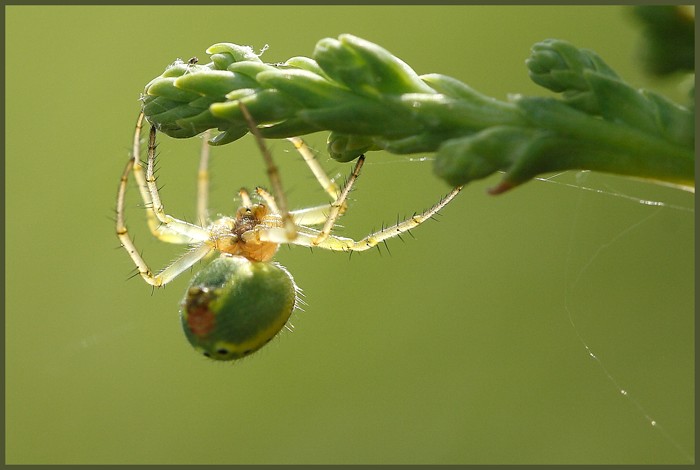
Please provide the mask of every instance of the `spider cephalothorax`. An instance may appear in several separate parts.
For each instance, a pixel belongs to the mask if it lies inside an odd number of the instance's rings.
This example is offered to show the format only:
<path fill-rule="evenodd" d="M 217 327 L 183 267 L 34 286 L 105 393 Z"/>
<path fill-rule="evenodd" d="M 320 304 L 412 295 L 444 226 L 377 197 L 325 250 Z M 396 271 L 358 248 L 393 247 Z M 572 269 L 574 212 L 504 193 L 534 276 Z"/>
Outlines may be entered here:
<path fill-rule="evenodd" d="M 251 206 L 239 208 L 235 218 L 225 217 L 216 221 L 208 228 L 211 232 L 211 241 L 215 250 L 220 252 L 243 257 L 253 261 L 265 262 L 271 260 L 280 245 L 274 242 L 259 240 L 255 235 L 256 231 L 265 230 L 273 228 L 282 228 L 283 224 L 280 216 L 271 212 L 265 204 L 252 204 Z M 248 194 L 241 190 L 241 194 Z"/>

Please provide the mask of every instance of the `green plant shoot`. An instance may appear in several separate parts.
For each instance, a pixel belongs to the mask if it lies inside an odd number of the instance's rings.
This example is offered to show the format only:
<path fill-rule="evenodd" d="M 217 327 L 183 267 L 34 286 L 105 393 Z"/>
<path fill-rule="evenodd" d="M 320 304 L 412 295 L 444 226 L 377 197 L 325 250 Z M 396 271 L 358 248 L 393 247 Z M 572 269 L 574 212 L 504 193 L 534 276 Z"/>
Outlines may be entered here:
<path fill-rule="evenodd" d="M 497 195 L 544 173 L 568 170 L 591 170 L 625 175 L 694 190 L 694 108 L 681 106 L 655 93 L 631 87 L 596 54 L 561 40 L 548 40 L 535 44 L 526 63 L 532 81 L 560 95 L 556 97 L 514 96 L 505 102 L 483 95 L 455 78 L 435 73 L 418 75 L 410 66 L 380 46 L 349 34 L 319 40 L 311 57 L 294 57 L 281 64 L 265 64 L 250 47 L 227 43 L 216 44 L 207 49 L 211 61 L 205 65 L 176 61 L 146 86 L 142 98 L 145 117 L 161 131 L 173 137 L 188 138 L 214 127 L 221 132 L 209 141 L 215 146 L 232 142 L 249 132 L 241 107 L 244 103 L 265 138 L 286 138 L 327 130 L 329 155 L 340 162 L 351 161 L 366 152 L 379 149 L 398 154 L 435 153 L 434 173 L 455 187 L 503 171 L 502 181 L 489 191 Z"/>

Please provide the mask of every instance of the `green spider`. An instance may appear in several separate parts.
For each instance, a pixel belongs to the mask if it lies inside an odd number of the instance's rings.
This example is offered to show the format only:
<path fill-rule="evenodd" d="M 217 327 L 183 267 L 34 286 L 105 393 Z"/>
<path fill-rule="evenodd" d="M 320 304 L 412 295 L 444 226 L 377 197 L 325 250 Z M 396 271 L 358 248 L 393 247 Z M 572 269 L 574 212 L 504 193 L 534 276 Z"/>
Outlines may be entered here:
<path fill-rule="evenodd" d="M 280 244 L 291 244 L 345 252 L 367 250 L 388 239 L 399 235 L 423 223 L 451 201 L 461 191 L 461 186 L 455 188 L 431 208 L 394 225 L 373 233 L 358 241 L 331 234 L 337 220 L 347 209 L 346 199 L 362 168 L 364 156 L 359 158 L 350 177 L 342 190 L 330 179 L 301 138 L 290 138 L 321 186 L 333 202 L 289 211 L 278 171 L 247 109 L 241 103 L 241 109 L 261 150 L 274 194 L 259 187 L 255 190 L 261 201 L 254 204 L 247 190 L 241 189 L 239 193 L 242 204 L 232 218 L 227 216 L 211 221 L 208 214 L 208 168 L 209 150 L 206 138 L 202 148 L 198 179 L 197 220 L 202 221 L 202 225 L 193 224 L 166 214 L 153 174 L 156 155 L 156 126 L 150 128 L 145 172 L 140 159 L 140 143 L 144 117 L 143 112 L 138 117 L 133 140 L 133 149 L 120 180 L 117 198 L 116 234 L 144 281 L 155 287 L 163 286 L 201 260 L 220 254 L 195 274 L 180 305 L 181 322 L 187 338 L 194 348 L 207 357 L 218 360 L 234 360 L 251 354 L 269 342 L 286 324 L 292 312 L 299 305 L 299 289 L 287 269 L 272 260 Z M 189 250 L 155 275 L 139 253 L 127 230 L 124 213 L 125 194 L 129 178 L 132 173 L 147 211 L 147 220 L 151 233 L 162 242 L 190 245 Z"/>

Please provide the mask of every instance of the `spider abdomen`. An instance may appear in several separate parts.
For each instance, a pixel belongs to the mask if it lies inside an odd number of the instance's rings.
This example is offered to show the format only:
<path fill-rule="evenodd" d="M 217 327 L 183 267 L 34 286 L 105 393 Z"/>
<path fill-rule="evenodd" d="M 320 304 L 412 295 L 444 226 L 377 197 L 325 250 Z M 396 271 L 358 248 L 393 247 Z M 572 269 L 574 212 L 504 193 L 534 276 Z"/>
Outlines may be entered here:
<path fill-rule="evenodd" d="M 296 286 L 290 273 L 283 267 L 275 263 L 266 263 L 251 261 L 242 257 L 223 255 L 211 263 L 195 275 L 181 304 L 181 321 L 187 338 L 194 348 L 206 356 L 218 360 L 234 360 L 245 356 L 259 349 L 277 335 L 287 322 L 296 304 Z"/>

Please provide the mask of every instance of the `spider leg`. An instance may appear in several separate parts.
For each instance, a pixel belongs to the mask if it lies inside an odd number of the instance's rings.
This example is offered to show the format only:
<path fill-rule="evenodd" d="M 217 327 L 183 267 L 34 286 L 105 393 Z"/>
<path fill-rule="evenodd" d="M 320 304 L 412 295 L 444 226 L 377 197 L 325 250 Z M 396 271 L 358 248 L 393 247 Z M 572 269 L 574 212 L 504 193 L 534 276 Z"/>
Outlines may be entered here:
<path fill-rule="evenodd" d="M 144 118 L 144 114 L 142 111 L 138 117 L 134 133 L 131 157 L 133 174 L 143 202 L 143 205 L 146 209 L 147 222 L 151 234 L 160 240 L 166 242 L 180 244 L 191 243 L 191 239 L 161 224 L 152 209 L 153 205 L 151 194 L 146 181 L 145 171 L 140 159 L 141 136 Z"/>
<path fill-rule="evenodd" d="M 144 263 L 145 273 L 139 265 L 139 272 L 144 280 L 153 286 L 158 287 L 166 284 L 185 271 L 213 251 L 212 247 L 204 243 L 197 246 L 185 253 L 161 271 L 154 277 Z"/>
<path fill-rule="evenodd" d="M 134 134 L 132 150 L 133 168 L 134 177 L 136 181 L 144 206 L 147 210 L 147 222 L 152 235 L 164 241 L 175 243 L 185 243 L 185 241 L 180 241 L 180 237 L 176 234 L 163 229 L 151 209 L 152 203 L 150 193 L 146 184 L 145 172 L 140 159 L 140 143 L 144 117 L 144 113 L 140 112 Z"/>
<path fill-rule="evenodd" d="M 241 203 L 242 207 L 249 208 L 250 208 L 253 204 L 248 192 L 245 188 L 241 188 L 239 191 L 239 196 L 241 199 Z"/>
<path fill-rule="evenodd" d="M 256 187 L 256 191 L 258 195 L 262 198 L 273 213 L 278 214 L 280 213 L 276 202 L 273 196 L 267 191 L 261 187 Z"/>
<path fill-rule="evenodd" d="M 254 136 L 262 155 L 266 165 L 268 175 L 273 191 L 286 234 L 287 241 L 293 240 L 296 235 L 297 227 L 292 217 L 289 212 L 286 197 L 284 193 L 278 168 L 274 163 L 272 156 L 265 144 L 264 140 L 247 108 L 243 103 L 239 101 L 239 107 L 248 124 L 250 131 Z"/>
<path fill-rule="evenodd" d="M 301 227 L 295 240 L 288 243 L 310 247 L 318 247 L 335 251 L 364 251 L 374 247 L 385 240 L 398 236 L 418 226 L 433 216 L 455 198 L 463 186 L 456 187 L 437 203 L 425 211 L 393 225 L 372 233 L 360 240 L 356 241 L 350 238 L 329 235 L 319 243 L 317 240 L 323 232 L 306 227 Z M 270 241 L 283 244 L 278 230 L 271 228 L 262 230 L 257 233 L 258 239 L 262 241 Z"/>
<path fill-rule="evenodd" d="M 313 153 L 301 138 L 297 137 L 292 137 L 287 139 L 291 142 L 303 158 L 321 186 L 331 198 L 332 200 L 336 200 L 340 194 L 340 188 L 330 179 L 325 171 L 321 166 Z"/>
<path fill-rule="evenodd" d="M 209 190 L 209 174 L 208 165 L 210 154 L 210 146 L 208 143 L 210 136 L 210 131 L 208 130 L 202 134 L 202 146 L 200 156 L 200 162 L 198 171 L 197 186 L 197 218 L 200 225 L 205 226 L 208 224 L 209 218 L 208 208 Z"/>
<path fill-rule="evenodd" d="M 138 251 L 132 239 L 129 235 L 124 219 L 124 207 L 125 193 L 129 175 L 133 171 L 134 159 L 129 158 L 121 178 L 118 190 L 117 205 L 116 235 L 136 266 L 142 278 L 149 284 L 158 287 L 167 283 L 212 251 L 212 247 L 203 243 L 192 250 L 186 253 L 181 257 L 156 275 L 154 275 Z"/>
<path fill-rule="evenodd" d="M 416 227 L 432 217 L 456 197 L 464 186 L 457 186 L 434 205 L 420 214 L 415 214 L 411 217 L 381 230 L 372 233 L 361 240 L 355 242 L 350 249 L 353 251 L 363 251 L 369 249 L 386 240 L 400 235 Z"/>
<path fill-rule="evenodd" d="M 290 211 L 292 218 L 297 225 L 319 225 L 325 223 L 328 217 L 331 206 L 331 204 L 324 204 L 322 205 Z"/>
<path fill-rule="evenodd" d="M 303 158 L 319 183 L 324 190 L 330 197 L 332 201 L 336 201 L 339 197 L 341 193 L 340 189 L 336 183 L 331 180 L 323 168 L 322 168 L 314 154 L 301 138 L 295 137 L 287 138 L 294 146 Z M 324 224 L 328 218 L 331 204 L 326 204 L 313 207 L 291 211 L 290 213 L 297 225 L 315 225 Z M 344 200 L 339 211 L 340 216 L 347 210 L 347 204 Z"/>
<path fill-rule="evenodd" d="M 345 202 L 351 189 L 359 175 L 365 159 L 364 155 L 361 155 L 358 159 L 351 175 L 337 199 L 330 205 L 330 210 L 322 229 L 314 240 L 314 246 L 319 246 L 328 238 L 333 227 L 338 218 L 345 209 L 347 207 Z"/>
<path fill-rule="evenodd" d="M 145 180 L 150 196 L 150 202 L 151 211 L 160 224 L 157 230 L 162 230 L 179 235 L 181 240 L 185 240 L 185 243 L 202 242 L 209 240 L 209 233 L 206 229 L 173 217 L 165 213 L 164 208 L 159 195 L 154 172 L 154 168 L 156 141 L 156 126 L 151 126 L 149 137 L 148 152 L 148 161 Z M 149 202 L 144 200 L 145 204 Z"/>

